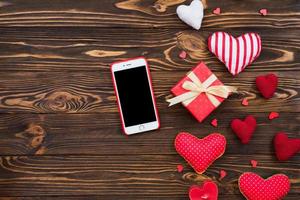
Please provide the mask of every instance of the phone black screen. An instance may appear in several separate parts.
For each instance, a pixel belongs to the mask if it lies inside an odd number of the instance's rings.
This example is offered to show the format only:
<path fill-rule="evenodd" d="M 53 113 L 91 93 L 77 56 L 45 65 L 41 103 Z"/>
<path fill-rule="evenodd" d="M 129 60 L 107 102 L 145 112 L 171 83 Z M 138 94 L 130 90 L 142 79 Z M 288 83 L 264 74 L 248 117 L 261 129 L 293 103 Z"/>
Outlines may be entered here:
<path fill-rule="evenodd" d="M 147 75 L 146 66 L 143 66 L 130 69 L 114 72 L 119 98 L 123 115 L 124 121 L 126 127 L 156 121 L 155 110 L 154 105 L 152 99 L 150 87 L 149 82 Z"/>

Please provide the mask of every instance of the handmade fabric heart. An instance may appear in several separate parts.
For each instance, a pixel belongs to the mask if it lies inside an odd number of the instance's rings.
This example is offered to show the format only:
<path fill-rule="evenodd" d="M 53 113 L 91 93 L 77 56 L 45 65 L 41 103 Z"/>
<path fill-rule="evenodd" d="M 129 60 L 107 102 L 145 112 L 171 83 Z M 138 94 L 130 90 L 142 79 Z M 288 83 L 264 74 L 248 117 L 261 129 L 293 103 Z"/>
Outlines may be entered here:
<path fill-rule="evenodd" d="M 280 132 L 279 134 L 278 132 L 274 138 L 273 142 L 275 150 L 276 156 L 279 159 L 277 160 L 283 161 L 287 160 L 298 152 L 300 151 L 300 139 L 289 139 L 285 132 Z"/>
<path fill-rule="evenodd" d="M 208 39 L 208 47 L 211 52 L 216 55 L 219 60 L 224 63 L 227 68 L 232 75 L 236 75 L 243 71 L 250 64 L 260 55 L 262 47 L 261 46 L 261 39 L 259 35 L 255 33 L 247 33 L 237 38 L 235 38 L 227 33 L 223 32 L 214 32 Z"/>
<path fill-rule="evenodd" d="M 184 22 L 190 26 L 197 30 L 199 30 L 201 26 L 203 17 L 203 5 L 201 1 L 199 0 L 193 0 L 189 6 L 183 5 L 178 6 L 176 11 L 179 18 Z"/>
<path fill-rule="evenodd" d="M 281 199 L 285 196 L 286 196 L 290 189 L 290 184 L 289 179 L 286 175 L 282 174 L 277 174 L 272 176 L 267 179 L 264 179 L 255 173 L 247 172 L 241 175 L 239 179 L 239 186 L 241 193 L 245 196 L 247 200 L 277 200 Z"/>
<path fill-rule="evenodd" d="M 268 12 L 268 10 L 266 9 L 260 9 L 259 12 L 261 15 L 266 16 Z"/>
<path fill-rule="evenodd" d="M 245 144 L 249 143 L 250 139 L 256 128 L 256 120 L 253 116 L 249 115 L 243 120 L 245 121 L 239 120 L 241 119 L 236 119 L 232 120 L 231 125 L 231 127 L 235 134 L 236 134 L 243 144 Z"/>
<path fill-rule="evenodd" d="M 219 15 L 221 12 L 221 8 L 217 7 L 219 8 L 215 8 L 213 11 L 213 14 Z"/>
<path fill-rule="evenodd" d="M 218 133 L 213 133 L 209 135 L 202 139 L 198 139 L 198 138 L 186 132 L 182 132 L 177 135 L 175 139 L 175 148 L 178 153 L 191 165 L 196 172 L 200 174 L 206 171 L 207 168 L 218 158 L 224 154 L 226 147 L 226 138 L 222 135 Z"/>
<path fill-rule="evenodd" d="M 264 75 L 256 77 L 256 86 L 257 88 L 266 99 L 268 99 L 272 97 L 276 90 L 278 83 L 278 77 L 274 74 L 266 74 L 268 75 Z"/>
<path fill-rule="evenodd" d="M 210 181 L 206 181 L 202 186 L 199 186 L 195 185 L 190 187 L 189 192 L 189 196 L 190 200 L 217 200 L 218 198 L 218 188 L 216 184 L 214 182 Z"/>

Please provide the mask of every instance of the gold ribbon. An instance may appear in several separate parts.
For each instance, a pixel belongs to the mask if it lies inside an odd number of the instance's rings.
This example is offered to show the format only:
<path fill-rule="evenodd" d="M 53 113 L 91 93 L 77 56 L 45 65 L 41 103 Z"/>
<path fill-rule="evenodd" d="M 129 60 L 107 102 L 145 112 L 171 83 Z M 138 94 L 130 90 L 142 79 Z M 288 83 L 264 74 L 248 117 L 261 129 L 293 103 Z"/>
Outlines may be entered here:
<path fill-rule="evenodd" d="M 170 103 L 169 106 L 171 106 L 179 103 L 183 103 L 186 107 L 188 105 L 194 100 L 202 93 L 205 93 L 212 104 L 216 107 L 220 105 L 220 101 L 216 98 L 216 96 L 224 98 L 228 97 L 230 93 L 235 92 L 237 92 L 237 88 L 232 86 L 226 86 L 222 85 L 214 86 L 210 86 L 213 82 L 217 80 L 217 77 L 213 74 L 207 79 L 202 83 L 201 82 L 198 77 L 193 73 L 195 72 L 191 72 L 187 75 L 191 81 L 185 81 L 182 86 L 185 90 L 189 91 L 173 98 L 166 100 Z"/>

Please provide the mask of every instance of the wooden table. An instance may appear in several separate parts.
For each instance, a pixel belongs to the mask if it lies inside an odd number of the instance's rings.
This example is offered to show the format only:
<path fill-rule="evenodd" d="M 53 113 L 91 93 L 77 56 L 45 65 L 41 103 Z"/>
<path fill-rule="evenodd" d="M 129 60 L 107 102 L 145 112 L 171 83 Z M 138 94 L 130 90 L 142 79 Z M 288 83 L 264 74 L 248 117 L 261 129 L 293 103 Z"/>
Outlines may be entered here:
<path fill-rule="evenodd" d="M 280 162 L 276 160 L 272 146 L 272 138 L 278 131 L 286 131 L 290 137 L 300 137 L 300 103 L 299 99 L 300 85 L 300 0 L 273 1 L 237 0 L 212 0 L 207 2 L 206 14 L 200 31 L 195 31 L 183 24 L 176 16 L 175 8 L 185 0 L 81 0 L 0 0 L 0 153 L 1 157 L 0 178 L 0 199 L 18 200 L 40 199 L 188 199 L 187 190 L 193 184 L 200 184 L 205 180 L 210 179 L 218 183 L 221 199 L 244 199 L 237 188 L 237 179 L 242 172 L 253 171 L 266 178 L 276 173 L 284 173 L 288 175 L 292 184 L 290 192 L 286 199 L 300 199 L 300 154 L 285 162 Z M 150 63 L 154 87 L 161 119 L 161 129 L 153 132 L 126 137 L 121 133 L 120 122 L 110 74 L 109 64 L 115 61 L 144 55 Z M 170 88 L 200 61 L 204 61 L 223 82 L 240 88 L 241 94 L 232 96 L 221 105 L 204 123 L 200 124 L 180 105 L 168 109 L 165 99 L 170 97 Z M 245 32 L 256 31 L 262 36 L 263 50 L 258 60 L 238 76 L 233 78 L 224 67 L 207 49 L 206 42 L 208 35 L 216 31 L 226 31 L 236 36 Z M 212 132 L 220 132 L 226 136 L 228 143 L 225 155 L 219 159 L 202 175 L 196 174 L 174 150 L 173 141 L 179 131 L 188 131 L 201 138 Z M 229 125 L 232 118 L 242 118 L 250 113 L 258 119 L 258 127 L 249 145 L 242 145 L 232 132 Z M 254 82 L 257 75 L 275 72 L 280 80 L 278 90 L 272 99 L 265 101 L 257 91 Z M 272 111 L 280 112 L 280 118 L 272 121 L 268 121 L 268 114 Z M 226 170 L 228 174 L 222 181 L 218 180 L 220 168 Z M 181 50 L 187 51 L 189 55 L 184 61 L 177 56 Z M 215 7 L 221 7 L 223 13 L 219 16 L 211 14 Z M 209 123 L 214 118 L 219 119 L 219 127 L 213 128 Z M 264 17 L 257 12 L 262 8 L 268 8 L 269 14 Z M 241 105 L 242 98 L 248 98 L 250 106 L 246 107 Z M 251 159 L 258 160 L 258 167 L 254 169 L 250 164 Z M 183 173 L 178 173 L 175 167 L 183 163 L 184 169 Z"/>

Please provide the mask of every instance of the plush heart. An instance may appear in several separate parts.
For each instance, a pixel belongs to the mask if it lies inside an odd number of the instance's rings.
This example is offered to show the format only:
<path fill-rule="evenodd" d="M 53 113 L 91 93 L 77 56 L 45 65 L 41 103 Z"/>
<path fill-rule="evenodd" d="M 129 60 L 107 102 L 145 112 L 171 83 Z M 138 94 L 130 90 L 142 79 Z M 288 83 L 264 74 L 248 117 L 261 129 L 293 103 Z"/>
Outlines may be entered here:
<path fill-rule="evenodd" d="M 271 112 L 268 117 L 271 121 L 272 120 L 275 119 L 279 117 L 279 113 L 277 112 Z"/>
<path fill-rule="evenodd" d="M 237 38 L 235 38 L 227 33 L 223 32 L 214 32 L 208 39 L 208 47 L 211 52 L 216 55 L 219 60 L 224 63 L 227 68 L 232 75 L 239 74 L 241 72 L 249 65 L 260 55 L 262 47 L 261 46 L 261 39 L 259 35 L 255 33 L 247 33 Z"/>
<path fill-rule="evenodd" d="M 250 139 L 256 128 L 256 120 L 253 116 L 249 115 L 243 120 L 245 121 L 239 120 L 241 119 L 236 119 L 232 120 L 231 125 L 231 127 L 235 134 L 236 134 L 243 144 L 247 144 L 250 140 Z"/>
<path fill-rule="evenodd" d="M 219 8 L 215 8 L 213 11 L 213 14 L 219 15 L 221 12 L 221 8 L 217 7 Z"/>
<path fill-rule="evenodd" d="M 288 137 L 284 132 L 280 132 L 279 134 L 278 132 L 274 138 L 273 142 L 275 150 L 276 156 L 279 159 L 277 160 L 283 161 L 287 160 L 298 152 L 300 151 L 300 139 L 289 139 Z"/>
<path fill-rule="evenodd" d="M 215 127 L 219 126 L 218 125 L 218 120 L 217 119 L 213 119 L 211 122 L 211 125 Z"/>
<path fill-rule="evenodd" d="M 203 5 L 201 1 L 199 0 L 193 0 L 189 6 L 183 5 L 178 6 L 176 11 L 179 18 L 184 22 L 190 26 L 197 30 L 199 30 L 201 26 L 203 17 Z"/>
<path fill-rule="evenodd" d="M 187 53 L 185 51 L 181 51 L 179 55 L 179 56 L 181 59 L 185 59 L 187 57 Z"/>
<path fill-rule="evenodd" d="M 242 105 L 244 106 L 248 106 L 249 104 L 248 99 L 244 98 L 242 101 Z"/>
<path fill-rule="evenodd" d="M 261 15 L 266 16 L 268 12 L 268 10 L 266 9 L 260 9 L 259 12 Z"/>
<path fill-rule="evenodd" d="M 220 175 L 219 180 L 221 180 L 225 177 L 227 176 L 227 172 L 224 170 L 220 170 L 219 173 Z"/>
<path fill-rule="evenodd" d="M 272 176 L 267 179 L 264 179 L 255 173 L 247 172 L 241 175 L 239 179 L 239 187 L 241 192 L 247 199 L 248 200 L 277 200 L 281 199 L 285 196 L 286 196 L 290 189 L 290 184 L 289 179 L 286 175 L 282 174 L 277 174 Z"/>
<path fill-rule="evenodd" d="M 259 162 L 255 160 L 251 160 L 250 162 L 253 168 L 256 168 L 258 163 Z"/>
<path fill-rule="evenodd" d="M 274 74 L 267 74 L 269 75 L 261 76 L 256 77 L 256 86 L 257 88 L 266 99 L 268 99 L 272 97 L 276 90 L 278 83 L 278 79 L 276 75 Z"/>
<path fill-rule="evenodd" d="M 211 181 L 207 181 L 201 186 L 191 186 L 189 190 L 189 196 L 190 200 L 217 200 L 218 198 L 218 189 L 217 185 L 213 182 Z"/>
<path fill-rule="evenodd" d="M 182 132 L 177 135 L 175 139 L 175 148 L 178 153 L 191 165 L 196 172 L 200 174 L 206 171 L 207 168 L 218 158 L 224 154 L 226 147 L 226 138 L 222 135 L 218 133 L 213 133 L 209 135 L 202 139 L 198 139 L 198 138 L 186 132 Z"/>

